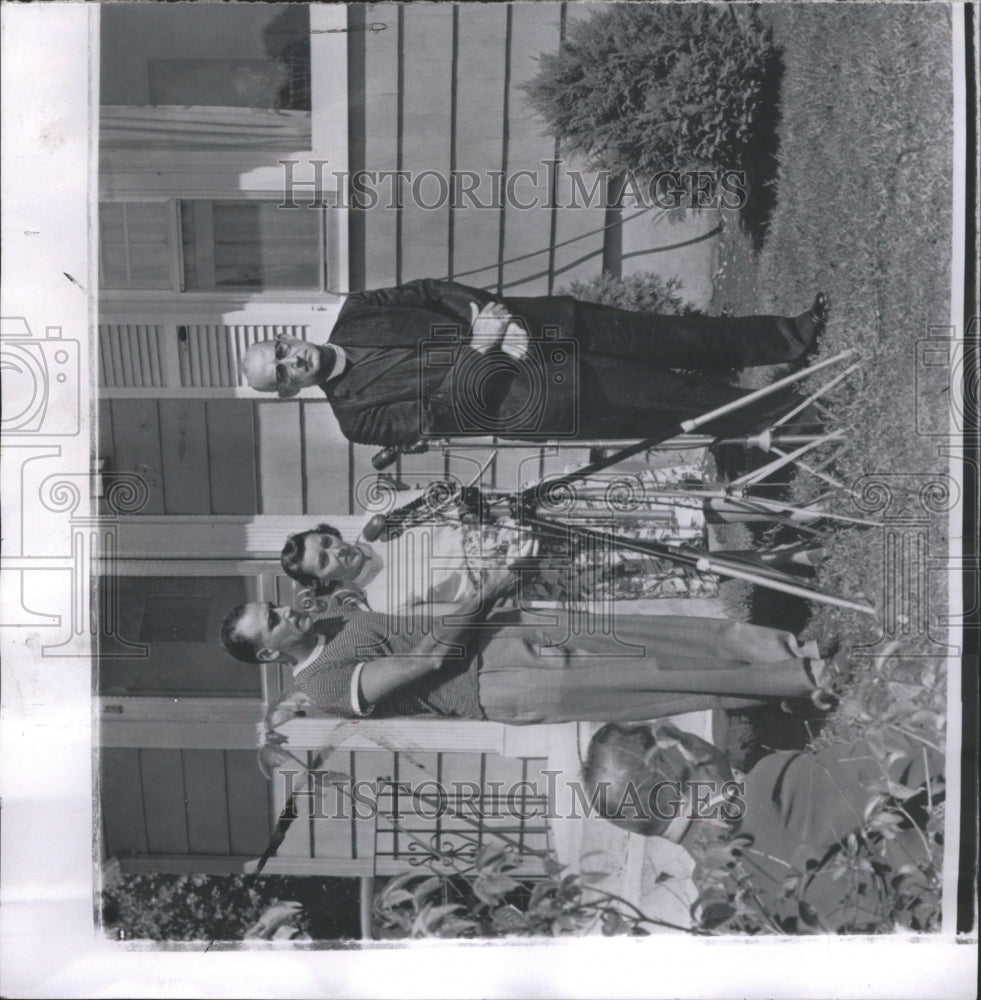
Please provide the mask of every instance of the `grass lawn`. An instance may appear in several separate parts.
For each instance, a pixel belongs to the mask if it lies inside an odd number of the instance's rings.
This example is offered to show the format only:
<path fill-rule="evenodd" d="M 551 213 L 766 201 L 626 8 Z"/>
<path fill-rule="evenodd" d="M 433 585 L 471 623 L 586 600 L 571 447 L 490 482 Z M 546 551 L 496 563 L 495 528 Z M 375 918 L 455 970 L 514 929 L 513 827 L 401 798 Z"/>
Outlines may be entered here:
<path fill-rule="evenodd" d="M 759 253 L 737 225 L 728 225 L 723 235 L 711 312 L 787 312 L 799 310 L 822 288 L 831 297 L 832 313 L 817 358 L 855 347 L 861 354 L 864 368 L 831 398 L 834 428 L 847 432 L 847 442 L 828 470 L 850 488 L 870 474 L 891 484 L 894 496 L 886 513 L 893 515 L 905 504 L 906 514 L 929 525 L 929 554 L 942 557 L 947 547 L 947 514 L 921 502 L 918 492 L 928 479 L 943 480 L 948 466 L 935 438 L 917 433 L 917 423 L 941 432 L 948 420 L 945 373 L 916 370 L 917 341 L 949 322 L 951 213 L 951 95 L 949 11 L 937 5 L 763 5 L 784 58 L 775 209 Z M 826 589 L 886 606 L 885 628 L 898 628 L 899 651 L 886 662 L 859 656 L 856 682 L 818 739 L 857 731 L 884 741 L 898 728 L 910 729 L 923 741 L 942 747 L 946 699 L 943 663 L 925 628 L 946 611 L 946 582 L 942 572 L 925 579 L 922 558 L 917 569 L 923 585 L 890 604 L 895 587 L 886 582 L 886 532 L 879 528 L 834 530 L 827 543 L 831 553 L 818 578 Z M 875 644 L 875 619 L 817 604 L 804 634 L 826 640 L 838 638 L 852 645 Z M 822 493 L 822 483 L 802 472 L 790 487 L 798 499 Z M 840 491 L 832 505 L 843 514 L 880 518 L 856 507 L 849 491 Z"/>
<path fill-rule="evenodd" d="M 947 544 L 946 517 L 917 503 L 921 475 L 940 479 L 948 467 L 935 438 L 917 434 L 916 406 L 936 430 L 947 424 L 946 380 L 941 370 L 915 371 L 917 341 L 926 337 L 930 326 L 947 326 L 950 294 L 951 174 L 949 13 L 939 6 L 833 5 L 764 7 L 784 56 L 776 207 L 761 251 L 754 255 L 749 238 L 731 225 L 723 237 L 713 307 L 734 312 L 798 310 L 821 288 L 832 298 L 832 315 L 817 358 L 855 347 L 863 357 L 863 370 L 831 398 L 835 424 L 849 436 L 831 471 L 850 488 L 864 475 L 885 474 L 910 490 L 910 512 L 929 521 L 931 554 L 942 555 Z M 883 532 L 858 528 L 839 531 L 831 539 L 832 555 L 821 576 L 827 587 L 879 601 L 883 598 Z M 942 576 L 929 579 L 929 608 L 917 606 L 914 594 L 905 613 L 915 633 L 902 637 L 902 653 L 938 652 L 915 630 L 917 624 L 946 611 Z M 817 636 L 870 637 L 871 629 L 863 616 L 815 605 L 810 631 Z M 802 473 L 794 486 L 798 498 L 822 492 L 820 482 Z M 844 491 L 835 502 L 842 513 L 868 516 Z"/>

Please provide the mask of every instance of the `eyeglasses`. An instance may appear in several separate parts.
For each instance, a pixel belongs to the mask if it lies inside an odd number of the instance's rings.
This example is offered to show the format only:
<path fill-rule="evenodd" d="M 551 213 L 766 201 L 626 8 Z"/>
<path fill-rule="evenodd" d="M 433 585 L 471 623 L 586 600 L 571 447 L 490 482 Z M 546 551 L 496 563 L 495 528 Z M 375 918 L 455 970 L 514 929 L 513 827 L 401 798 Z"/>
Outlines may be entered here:
<path fill-rule="evenodd" d="M 280 392 L 287 390 L 291 387 L 293 379 L 291 374 L 285 365 L 281 363 L 275 364 L 275 378 L 277 389 Z M 290 357 L 291 349 L 289 344 L 277 339 L 274 349 L 274 355 L 276 362 L 283 362 Z"/>
<path fill-rule="evenodd" d="M 317 550 L 318 554 L 325 553 L 341 545 L 343 541 L 336 536 L 326 532 L 322 532 L 317 537 Z"/>

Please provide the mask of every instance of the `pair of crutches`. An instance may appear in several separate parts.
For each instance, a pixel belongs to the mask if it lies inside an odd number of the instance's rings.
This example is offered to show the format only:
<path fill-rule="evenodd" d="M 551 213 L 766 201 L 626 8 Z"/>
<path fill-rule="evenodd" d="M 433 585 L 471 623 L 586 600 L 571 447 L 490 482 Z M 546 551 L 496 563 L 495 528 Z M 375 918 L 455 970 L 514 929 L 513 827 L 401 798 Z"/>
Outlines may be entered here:
<path fill-rule="evenodd" d="M 703 426 L 856 354 L 851 348 L 814 365 L 791 374 L 697 418 L 686 420 L 658 436 L 632 442 L 571 472 L 549 476 L 512 494 L 489 494 L 481 499 L 491 507 L 506 502 L 518 524 L 543 536 L 568 538 L 571 532 L 595 544 L 661 557 L 703 572 L 736 579 L 814 601 L 875 615 L 875 608 L 803 585 L 798 578 L 773 567 L 742 562 L 735 557 L 712 555 L 708 551 L 645 539 L 635 539 L 542 515 L 540 510 L 558 506 L 573 484 L 620 463 L 634 455 L 685 440 L 691 448 L 719 441 L 718 437 L 689 437 Z M 653 497 L 699 498 L 704 502 L 716 501 L 771 520 L 807 528 L 807 521 L 820 518 L 875 527 L 876 522 L 745 494 L 745 490 L 783 467 L 794 463 L 837 490 L 845 486 L 823 471 L 827 462 L 816 468 L 802 462 L 802 456 L 822 445 L 841 439 L 839 434 L 783 436 L 780 430 L 791 418 L 813 404 L 858 368 L 857 362 L 826 383 L 761 433 L 738 439 L 775 455 L 774 460 L 731 483 L 725 490 L 657 488 Z M 445 515 L 459 498 L 444 491 L 420 509 L 417 516 L 424 520 Z M 494 456 L 493 452 L 468 486 L 477 485 Z"/>

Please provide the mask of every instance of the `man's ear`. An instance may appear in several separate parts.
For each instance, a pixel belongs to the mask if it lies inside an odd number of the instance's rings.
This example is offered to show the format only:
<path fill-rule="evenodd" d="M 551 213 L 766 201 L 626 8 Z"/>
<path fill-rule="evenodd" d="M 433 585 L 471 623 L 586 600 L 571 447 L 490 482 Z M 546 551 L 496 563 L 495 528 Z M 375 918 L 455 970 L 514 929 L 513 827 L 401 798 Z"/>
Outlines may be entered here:
<path fill-rule="evenodd" d="M 268 648 L 260 648 L 256 654 L 259 661 L 263 663 L 276 661 L 280 659 L 282 655 L 279 651 Z"/>

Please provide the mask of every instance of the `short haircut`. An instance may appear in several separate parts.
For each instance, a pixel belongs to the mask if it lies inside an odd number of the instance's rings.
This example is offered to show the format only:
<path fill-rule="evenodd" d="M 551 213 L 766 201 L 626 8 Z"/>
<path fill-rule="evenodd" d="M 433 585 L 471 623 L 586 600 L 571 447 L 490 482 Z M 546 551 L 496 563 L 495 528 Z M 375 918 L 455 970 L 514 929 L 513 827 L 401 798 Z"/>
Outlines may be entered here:
<path fill-rule="evenodd" d="M 339 585 L 340 581 L 322 581 L 317 577 L 302 570 L 300 566 L 303 558 L 306 537 L 316 534 L 328 534 L 340 539 L 342 534 L 334 527 L 322 522 L 314 528 L 288 536 L 281 553 L 281 565 L 287 575 L 305 587 L 311 587 L 318 596 L 330 595 Z"/>
<path fill-rule="evenodd" d="M 661 835 L 670 824 L 670 819 L 654 814 L 653 807 L 644 814 L 638 814 L 638 804 L 643 808 L 656 800 L 659 785 L 666 781 L 682 781 L 684 773 L 671 774 L 656 770 L 648 759 L 648 753 L 658 745 L 658 739 L 649 724 L 608 723 L 598 730 L 590 742 L 583 768 L 583 781 L 591 799 L 595 791 L 597 807 L 601 816 L 618 826 L 646 836 Z M 725 780 L 733 777 L 728 762 L 719 749 L 701 738 L 682 731 L 670 723 L 661 723 L 657 734 L 680 741 L 697 766 L 710 770 Z"/>
<path fill-rule="evenodd" d="M 663 833 L 668 824 L 665 820 L 649 815 L 637 815 L 632 805 L 638 801 L 647 802 L 646 789 L 653 783 L 644 766 L 644 757 L 657 744 L 649 725 L 608 723 L 594 734 L 588 748 L 582 776 L 591 800 L 595 791 L 599 814 L 619 827 L 647 836 Z M 629 815 L 624 815 L 621 807 L 630 802 Z M 627 795 L 631 784 L 636 794 Z"/>
<path fill-rule="evenodd" d="M 220 639 L 223 647 L 230 655 L 243 662 L 256 664 L 260 662 L 255 645 L 252 641 L 241 636 L 238 631 L 241 618 L 245 610 L 245 605 L 238 605 L 226 617 L 221 627 Z"/>

